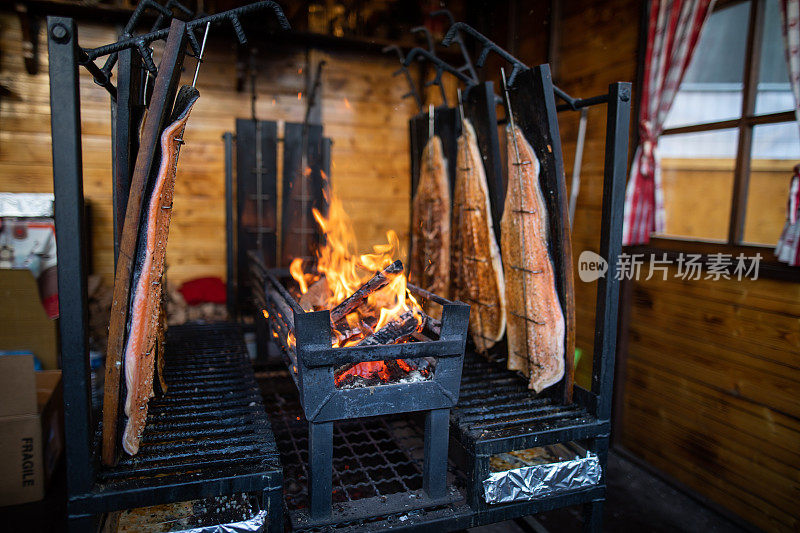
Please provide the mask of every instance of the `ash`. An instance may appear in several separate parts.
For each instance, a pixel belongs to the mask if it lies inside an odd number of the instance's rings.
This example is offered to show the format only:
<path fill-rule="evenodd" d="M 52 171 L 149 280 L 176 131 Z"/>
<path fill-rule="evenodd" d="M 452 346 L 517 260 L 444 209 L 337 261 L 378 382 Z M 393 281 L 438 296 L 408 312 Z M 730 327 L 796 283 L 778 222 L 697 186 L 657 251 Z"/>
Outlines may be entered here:
<path fill-rule="evenodd" d="M 347 389 L 364 388 L 388 385 L 414 383 L 430 380 L 434 373 L 427 371 L 421 373 L 419 369 L 414 369 L 403 377 L 399 379 L 392 380 L 388 382 L 383 382 L 376 378 L 365 378 L 358 376 L 349 376 L 338 389 Z"/>

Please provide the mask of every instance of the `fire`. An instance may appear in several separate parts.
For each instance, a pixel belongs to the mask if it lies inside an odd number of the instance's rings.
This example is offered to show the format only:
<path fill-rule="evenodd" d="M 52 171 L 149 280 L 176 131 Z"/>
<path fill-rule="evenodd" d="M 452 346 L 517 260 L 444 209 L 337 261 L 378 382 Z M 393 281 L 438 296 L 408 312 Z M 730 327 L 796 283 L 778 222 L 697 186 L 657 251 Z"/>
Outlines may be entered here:
<path fill-rule="evenodd" d="M 300 288 L 301 294 L 305 294 L 308 290 L 307 282 L 306 281 L 305 276 L 302 270 L 302 262 L 303 262 L 301 258 L 296 258 L 291 262 L 289 270 L 293 278 L 297 281 Z"/>
<path fill-rule="evenodd" d="M 357 242 L 352 223 L 335 191 L 331 189 L 328 195 L 329 206 L 326 216 L 314 208 L 313 215 L 325 238 L 325 244 L 316 251 L 316 272 L 304 270 L 303 260 L 299 258 L 292 261 L 290 268 L 291 275 L 297 282 L 301 294 L 317 297 L 319 292 L 321 300 L 315 302 L 315 309 L 332 309 L 352 295 L 375 275 L 390 265 L 402 252 L 398 235 L 393 231 L 387 231 L 387 243 L 373 246 L 372 253 L 361 254 L 357 253 Z M 415 317 L 421 330 L 423 318 L 421 307 L 407 289 L 407 279 L 405 273 L 386 274 L 389 281 L 384 287 L 370 294 L 366 303 L 334 325 L 334 347 L 346 347 L 355 345 L 402 315 L 410 313 Z M 389 378 L 389 371 L 383 361 L 359 363 L 337 378 L 337 383 L 347 375 L 355 375 L 364 377 L 377 376 L 383 380 Z M 317 283 L 327 284 L 327 291 L 311 290 Z M 406 363 L 397 363 L 401 369 L 410 368 Z"/>

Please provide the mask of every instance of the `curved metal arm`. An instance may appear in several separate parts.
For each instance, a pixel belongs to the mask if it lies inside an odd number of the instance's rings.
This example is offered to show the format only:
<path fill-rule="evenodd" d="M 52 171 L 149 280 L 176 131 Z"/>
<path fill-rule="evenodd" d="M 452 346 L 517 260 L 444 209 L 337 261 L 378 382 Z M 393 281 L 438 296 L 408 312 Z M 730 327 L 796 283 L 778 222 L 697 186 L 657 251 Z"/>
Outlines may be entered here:
<path fill-rule="evenodd" d="M 527 68 L 525 64 L 501 48 L 485 36 L 467 24 L 462 22 L 456 22 L 450 28 L 446 34 L 442 42 L 443 46 L 448 46 L 455 41 L 459 31 L 462 31 L 470 35 L 482 44 L 483 46 L 476 64 L 480 67 L 484 65 L 489 53 L 493 51 L 512 65 L 513 69 L 509 78 L 509 85 L 513 84 L 517 74 Z"/>
<path fill-rule="evenodd" d="M 428 45 L 428 49 L 431 53 L 435 55 L 435 47 L 434 40 L 430 32 L 427 27 L 423 26 L 418 26 L 411 28 L 410 33 L 423 33 L 426 39 L 427 45 Z"/>
<path fill-rule="evenodd" d="M 457 69 L 461 72 L 466 72 L 473 80 L 473 84 L 479 84 L 479 79 L 475 70 L 470 56 L 467 50 L 460 33 L 456 31 L 454 40 L 459 46 L 462 56 L 464 59 L 464 64 Z M 441 9 L 430 13 L 430 18 L 441 17 L 445 17 L 448 21 L 450 26 L 454 25 L 456 22 L 450 10 L 446 9 Z"/>
<path fill-rule="evenodd" d="M 439 72 L 439 80 L 440 80 L 442 72 L 447 72 L 466 84 L 475 84 L 474 80 L 470 77 L 425 49 L 417 47 L 410 50 L 402 64 L 407 67 L 413 61 L 416 56 L 422 56 L 433 64 Z"/>
<path fill-rule="evenodd" d="M 417 90 L 416 85 L 407 67 L 404 63 L 405 58 L 404 57 L 402 51 L 398 45 L 387 45 L 382 50 L 383 54 L 395 51 L 401 64 L 401 68 L 394 72 L 392 76 L 397 76 L 398 74 L 403 73 L 409 86 L 409 92 L 405 93 L 401 98 L 405 98 L 412 96 L 414 99 L 420 112 L 422 111 L 422 102 Z"/>
<path fill-rule="evenodd" d="M 416 57 L 420 56 L 432 63 L 435 69 L 435 76 L 433 80 L 426 82 L 425 86 L 437 85 L 439 87 L 443 103 L 446 107 L 448 103 L 442 80 L 443 73 L 447 72 L 466 84 L 471 85 L 475 84 L 474 80 L 456 68 L 436 56 L 432 53 L 422 48 L 417 47 L 409 51 L 403 64 L 406 68 Z"/>
<path fill-rule="evenodd" d="M 94 48 L 80 50 L 80 63 L 90 71 L 98 84 L 108 88 L 110 84 L 109 76 L 93 64 L 94 60 L 100 57 L 116 53 L 125 49 L 136 49 L 142 58 L 145 66 L 153 75 L 157 75 L 157 68 L 152 58 L 152 53 L 149 46 L 153 41 L 165 39 L 169 33 L 169 29 L 165 28 L 142 35 L 122 39 L 115 43 Z M 199 18 L 187 23 L 187 29 L 188 37 L 196 54 L 199 54 L 199 45 L 194 31 L 198 28 L 202 31 L 208 23 L 214 24 L 222 22 L 230 22 L 241 44 L 246 44 L 247 40 L 240 21 L 241 16 L 264 10 L 272 10 L 281 28 L 287 31 L 290 27 L 288 20 L 280 7 L 276 2 L 269 0 L 259 2 L 213 15 Z"/>

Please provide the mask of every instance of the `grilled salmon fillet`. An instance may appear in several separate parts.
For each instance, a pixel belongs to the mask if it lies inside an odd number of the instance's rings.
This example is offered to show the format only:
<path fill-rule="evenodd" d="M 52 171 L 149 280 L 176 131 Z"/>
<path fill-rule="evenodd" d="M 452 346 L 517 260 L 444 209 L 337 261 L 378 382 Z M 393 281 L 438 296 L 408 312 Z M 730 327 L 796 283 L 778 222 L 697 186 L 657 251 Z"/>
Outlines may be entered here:
<path fill-rule="evenodd" d="M 555 282 L 554 268 L 548 250 L 548 217 L 539 182 L 540 165 L 532 148 L 520 131 L 507 128 L 508 164 L 508 181 L 504 211 L 501 223 L 501 243 L 506 285 L 508 348 L 508 368 L 528 376 L 530 389 L 539 392 L 556 383 L 563 377 L 565 368 L 565 321 Z"/>
<path fill-rule="evenodd" d="M 163 132 L 159 140 L 160 164 L 149 188 L 141 224 L 132 284 L 132 295 L 127 337 L 124 353 L 124 366 L 126 390 L 125 411 L 127 418 L 123 435 L 123 449 L 133 456 L 138 452 L 140 440 L 146 422 L 148 402 L 153 395 L 153 383 L 156 353 L 159 348 L 159 330 L 162 301 L 162 284 L 178 157 L 183 134 L 190 111 L 199 96 L 197 90 L 189 86 L 183 86 L 179 92 L 170 123 Z"/>
<path fill-rule="evenodd" d="M 505 285 L 500 252 L 494 233 L 487 179 L 474 128 L 468 119 L 462 124 L 462 134 L 458 140 L 456 176 L 454 196 L 451 247 L 452 297 L 463 301 L 471 305 L 469 325 L 474 345 L 479 352 L 485 352 L 503 337 L 506 325 L 506 306 Z"/>
<path fill-rule="evenodd" d="M 449 296 L 450 276 L 451 202 L 446 161 L 441 140 L 438 136 L 432 136 L 424 147 L 420 168 L 420 177 L 412 205 L 412 229 L 411 234 L 412 250 L 409 275 L 411 282 L 427 290 L 446 298 Z M 430 308 L 430 304 L 426 302 L 426 311 L 439 316 L 441 312 Z"/>

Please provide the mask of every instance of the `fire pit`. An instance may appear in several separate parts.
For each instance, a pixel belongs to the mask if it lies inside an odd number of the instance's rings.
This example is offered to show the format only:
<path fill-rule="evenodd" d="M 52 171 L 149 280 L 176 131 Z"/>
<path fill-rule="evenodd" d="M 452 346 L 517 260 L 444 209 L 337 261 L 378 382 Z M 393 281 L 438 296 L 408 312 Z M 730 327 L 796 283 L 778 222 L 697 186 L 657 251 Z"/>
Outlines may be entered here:
<path fill-rule="evenodd" d="M 412 341 L 399 344 L 366 344 L 333 348 L 331 340 L 334 336 L 330 310 L 305 312 L 280 280 L 281 271 L 267 270 L 254 259 L 263 280 L 263 316 L 279 346 L 298 390 L 303 410 L 309 422 L 309 448 L 310 468 L 309 491 L 309 525 L 331 517 L 333 421 L 416 411 L 426 411 L 425 444 L 424 491 L 431 506 L 447 500 L 446 473 L 449 427 L 449 410 L 457 403 L 462 369 L 469 310 L 466 304 L 449 301 L 410 285 L 408 289 L 419 298 L 432 300 L 443 306 L 441 323 L 431 319 L 421 332 L 414 332 Z M 427 503 L 418 498 L 417 503 Z"/>
<path fill-rule="evenodd" d="M 309 509 L 307 515 L 292 519 L 306 526 L 332 523 L 332 487 L 333 421 L 419 411 L 426 411 L 423 493 L 389 499 L 399 510 L 449 503 L 446 479 L 450 408 L 457 403 L 469 315 L 469 305 L 451 301 L 406 283 L 402 262 L 392 259 L 398 248 L 396 236 L 390 232 L 388 245 L 375 247 L 375 254 L 355 255 L 350 223 L 335 195 L 331 195 L 328 219 L 314 212 L 327 241 L 317 252 L 317 261 L 312 272 L 303 272 L 301 260 L 295 260 L 288 271 L 267 269 L 256 254 L 250 255 L 255 297 L 270 331 L 279 347 L 299 392 L 300 401 L 309 425 Z M 354 509 L 340 509 L 336 512 L 352 517 Z"/>

